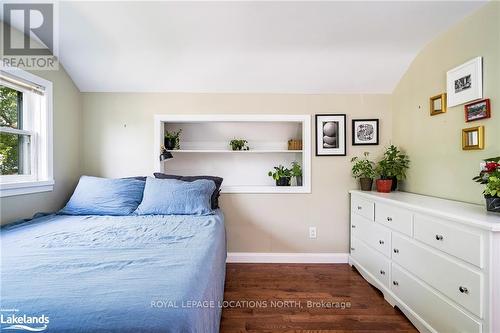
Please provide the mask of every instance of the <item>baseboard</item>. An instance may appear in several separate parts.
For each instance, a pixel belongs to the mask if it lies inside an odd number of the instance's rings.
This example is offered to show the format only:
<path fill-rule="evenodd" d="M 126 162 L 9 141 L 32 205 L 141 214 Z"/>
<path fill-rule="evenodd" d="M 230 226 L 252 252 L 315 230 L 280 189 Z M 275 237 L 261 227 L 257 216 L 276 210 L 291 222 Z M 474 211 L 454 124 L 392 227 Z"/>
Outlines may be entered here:
<path fill-rule="evenodd" d="M 250 252 L 229 252 L 227 255 L 227 262 L 230 263 L 348 263 L 348 253 L 272 253 Z"/>

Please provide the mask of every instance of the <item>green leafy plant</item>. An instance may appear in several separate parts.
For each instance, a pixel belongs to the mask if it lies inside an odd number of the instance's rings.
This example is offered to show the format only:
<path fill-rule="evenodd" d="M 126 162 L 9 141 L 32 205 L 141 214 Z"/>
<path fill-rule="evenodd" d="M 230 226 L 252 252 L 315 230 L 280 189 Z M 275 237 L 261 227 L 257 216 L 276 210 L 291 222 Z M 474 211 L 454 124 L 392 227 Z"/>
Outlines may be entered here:
<path fill-rule="evenodd" d="M 230 145 L 233 151 L 239 150 L 243 150 L 248 151 L 249 149 L 248 145 L 247 147 L 248 142 L 247 140 L 241 139 L 234 139 L 230 141 Z"/>
<path fill-rule="evenodd" d="M 167 141 L 174 142 L 174 149 L 180 149 L 180 134 L 182 133 L 182 129 L 177 130 L 179 131 L 175 131 L 171 132 L 167 131 L 165 133 L 165 140 Z"/>
<path fill-rule="evenodd" d="M 488 182 L 484 191 L 485 192 L 483 192 L 485 196 L 498 197 L 500 197 L 500 177 L 496 176 L 491 176 L 488 178 Z"/>
<path fill-rule="evenodd" d="M 295 162 L 292 162 L 291 175 L 293 177 L 298 177 L 302 176 L 302 169 L 299 163 L 294 161 Z"/>
<path fill-rule="evenodd" d="M 364 158 L 354 157 L 350 160 L 353 164 L 352 169 L 352 174 L 354 178 L 368 178 L 373 179 L 375 176 L 375 163 L 371 161 L 368 159 L 369 153 L 370 152 L 364 152 Z"/>
<path fill-rule="evenodd" d="M 391 145 L 385 152 L 382 160 L 378 162 L 375 170 L 377 174 L 381 175 L 381 179 L 388 179 L 394 177 L 398 180 L 402 180 L 406 178 L 406 172 L 409 167 L 410 161 L 408 156 L 400 151 L 398 147 Z"/>
<path fill-rule="evenodd" d="M 274 167 L 274 173 L 273 170 L 272 170 L 268 172 L 268 176 L 272 177 L 273 179 L 277 181 L 283 178 L 289 178 L 292 176 L 291 169 L 286 168 L 282 165 L 277 166 L 279 167 Z"/>
<path fill-rule="evenodd" d="M 486 185 L 485 189 L 482 193 L 486 196 L 496 197 L 500 197 L 500 155 L 499 157 L 489 158 L 484 160 L 485 163 L 483 167 L 478 176 L 474 177 L 473 180 L 479 183 Z"/>

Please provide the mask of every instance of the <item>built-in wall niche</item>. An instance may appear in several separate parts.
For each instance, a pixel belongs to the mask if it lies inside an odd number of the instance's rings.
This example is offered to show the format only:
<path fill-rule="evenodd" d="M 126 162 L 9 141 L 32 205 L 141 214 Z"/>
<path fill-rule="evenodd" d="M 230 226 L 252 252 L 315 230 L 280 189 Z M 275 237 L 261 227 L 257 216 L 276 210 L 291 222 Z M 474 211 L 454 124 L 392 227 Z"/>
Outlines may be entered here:
<path fill-rule="evenodd" d="M 229 193 L 309 193 L 311 188 L 310 119 L 310 115 L 155 115 L 155 170 L 172 174 L 189 175 L 216 175 L 224 178 L 222 192 Z M 302 167 L 302 186 L 296 186 L 294 181 L 291 186 L 277 186 L 274 180 L 266 174 L 280 164 L 286 167 L 291 167 L 292 162 L 298 162 Z M 172 132 L 182 129 L 180 140 L 180 150 L 171 150 L 173 158 L 161 162 L 158 158 L 164 135 L 166 131 Z M 233 151 L 228 143 L 233 139 L 244 139 L 248 141 L 249 151 Z M 302 150 L 288 150 L 288 142 L 291 139 L 303 140 Z"/>

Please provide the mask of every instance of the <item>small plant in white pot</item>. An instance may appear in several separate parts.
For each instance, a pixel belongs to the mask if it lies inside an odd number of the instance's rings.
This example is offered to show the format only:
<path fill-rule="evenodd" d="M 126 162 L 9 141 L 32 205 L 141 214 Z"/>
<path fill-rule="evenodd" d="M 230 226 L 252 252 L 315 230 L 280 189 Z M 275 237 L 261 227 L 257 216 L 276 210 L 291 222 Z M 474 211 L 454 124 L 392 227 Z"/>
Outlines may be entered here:
<path fill-rule="evenodd" d="M 229 144 L 230 144 L 232 150 L 235 151 L 248 151 L 249 149 L 248 145 L 248 141 L 244 139 L 234 139 L 232 140 L 231 140 Z"/>
<path fill-rule="evenodd" d="M 358 178 L 360 181 L 361 191 L 371 191 L 373 183 L 373 180 L 375 176 L 374 163 L 368 159 L 369 152 L 364 152 L 364 158 L 354 157 L 350 160 L 353 164 L 352 169 L 352 174 L 354 178 Z"/>
<path fill-rule="evenodd" d="M 295 178 L 297 187 L 298 186 L 302 186 L 302 169 L 299 163 L 295 161 L 293 163 L 292 161 L 291 176 Z"/>

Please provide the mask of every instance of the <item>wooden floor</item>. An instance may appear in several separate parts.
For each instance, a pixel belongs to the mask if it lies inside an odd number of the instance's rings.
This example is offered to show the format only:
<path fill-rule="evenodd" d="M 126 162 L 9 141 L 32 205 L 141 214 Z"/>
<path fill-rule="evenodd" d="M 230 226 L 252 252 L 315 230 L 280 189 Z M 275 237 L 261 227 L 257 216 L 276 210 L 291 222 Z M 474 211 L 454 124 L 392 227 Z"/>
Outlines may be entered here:
<path fill-rule="evenodd" d="M 411 323 L 397 310 L 391 307 L 383 298 L 382 294 L 366 282 L 356 271 L 346 264 L 227 264 L 225 295 L 225 307 L 222 314 L 221 333 L 234 332 L 418 332 Z M 308 301 L 316 301 L 314 308 Z"/>

